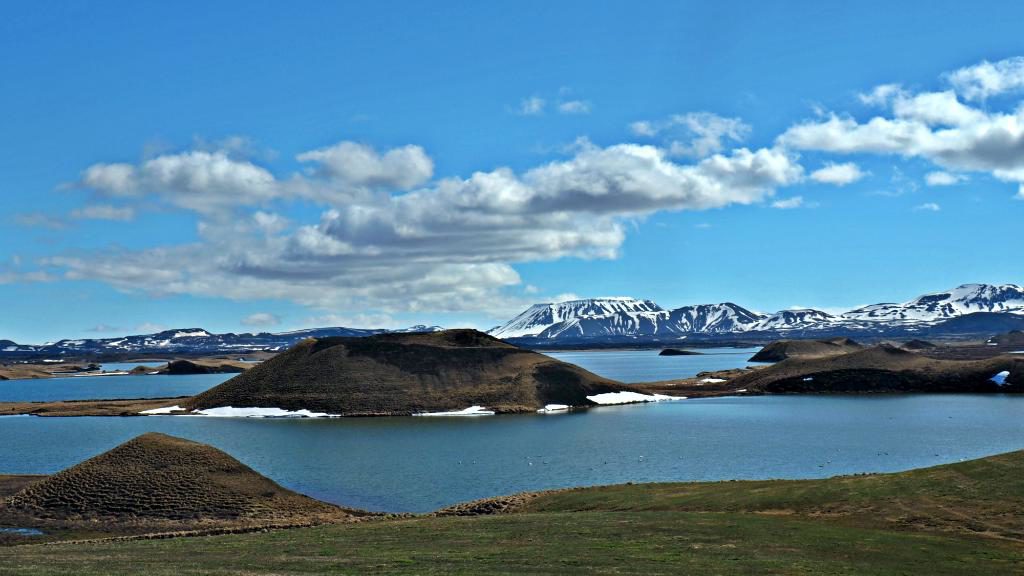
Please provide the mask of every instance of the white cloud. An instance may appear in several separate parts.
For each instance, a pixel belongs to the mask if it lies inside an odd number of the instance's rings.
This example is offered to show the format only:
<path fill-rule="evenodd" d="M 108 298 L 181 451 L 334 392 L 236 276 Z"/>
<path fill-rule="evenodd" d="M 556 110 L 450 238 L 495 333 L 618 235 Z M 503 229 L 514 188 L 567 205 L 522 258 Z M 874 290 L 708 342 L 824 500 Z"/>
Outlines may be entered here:
<path fill-rule="evenodd" d="M 196 150 L 160 155 L 137 164 L 96 164 L 84 170 L 78 184 L 103 196 L 120 198 L 126 201 L 133 198 L 153 197 L 173 206 L 207 215 L 220 214 L 280 200 L 308 199 L 320 203 L 346 202 L 379 190 L 402 190 L 421 185 L 433 176 L 433 160 L 418 146 L 405 146 L 380 152 L 367 145 L 344 141 L 332 146 L 298 154 L 296 159 L 310 165 L 310 176 L 297 175 L 286 179 L 278 179 L 268 170 L 248 160 L 237 159 L 227 150 Z"/>
<path fill-rule="evenodd" d="M 635 136 L 652 137 L 658 134 L 658 130 L 650 121 L 636 121 L 629 125 L 630 130 Z"/>
<path fill-rule="evenodd" d="M 341 142 L 333 146 L 299 154 L 296 158 L 301 162 L 319 162 L 319 170 L 329 177 L 348 185 L 359 187 L 397 189 L 407 189 L 421 184 L 432 178 L 434 166 L 433 161 L 420 146 L 410 145 L 392 149 L 381 155 L 370 146 L 353 142 Z"/>
<path fill-rule="evenodd" d="M 232 159 L 226 152 L 189 151 L 184 153 L 161 155 L 135 166 L 124 164 L 97 164 L 85 169 L 79 184 L 106 196 L 126 198 L 151 194 L 159 196 L 171 204 L 188 209 L 206 213 L 233 208 L 239 205 L 263 202 L 281 194 L 275 180 L 268 171 L 249 162 Z"/>
<path fill-rule="evenodd" d="M 590 102 L 581 100 L 572 100 L 559 103 L 558 110 L 561 114 L 572 114 L 583 115 L 591 113 L 591 106 Z"/>
<path fill-rule="evenodd" d="M 871 92 L 865 94 L 863 93 L 858 95 L 859 100 L 866 105 L 875 106 L 887 106 L 892 99 L 894 97 L 902 91 L 900 84 L 884 84 L 875 87 Z"/>
<path fill-rule="evenodd" d="M 925 181 L 928 186 L 947 186 L 954 185 L 963 181 L 968 180 L 966 176 L 959 174 L 954 174 L 943 171 L 935 171 L 925 174 Z"/>
<path fill-rule="evenodd" d="M 102 323 L 88 329 L 89 332 L 102 333 L 118 332 L 122 330 L 122 329 L 116 326 L 112 326 L 107 324 Z"/>
<path fill-rule="evenodd" d="M 517 112 L 522 115 L 533 116 L 542 114 L 544 110 L 546 103 L 544 99 L 537 96 L 532 96 L 521 101 Z"/>
<path fill-rule="evenodd" d="M 512 264 L 563 258 L 616 258 L 626 235 L 626 223 L 661 210 L 696 210 L 765 201 L 779 187 L 798 182 L 804 173 L 794 157 L 780 149 L 738 149 L 690 163 L 673 162 L 665 150 L 652 146 L 622 144 L 602 148 L 582 141 L 571 157 L 518 173 L 505 167 L 463 178 L 446 178 L 412 192 L 356 194 L 322 212 L 318 223 L 294 225 L 257 201 L 263 196 L 236 195 L 235 202 L 245 217 L 201 219 L 198 242 L 139 251 L 117 250 L 62 255 L 47 262 L 71 278 L 103 281 L 125 291 L 159 294 L 188 294 L 236 299 L 285 299 L 315 308 L 391 314 L 429 310 L 433 312 L 492 310 L 513 298 L 507 289 L 522 282 Z M 271 176 L 265 185 L 281 201 L 306 198 L 308 189 L 322 190 L 336 181 L 318 171 L 312 184 L 305 175 L 282 181 Z M 369 180 L 346 176 L 345 186 Z M 312 160 L 330 163 L 325 155 Z"/>
<path fill-rule="evenodd" d="M 72 219 L 87 219 L 117 221 L 130 221 L 134 219 L 135 215 L 135 210 L 131 207 L 119 207 L 103 204 L 97 205 L 89 205 L 71 212 Z"/>
<path fill-rule="evenodd" d="M 251 314 L 241 319 L 240 323 L 245 326 L 256 327 L 275 326 L 281 323 L 280 317 L 271 313 L 263 312 Z"/>
<path fill-rule="evenodd" d="M 857 164 L 851 162 L 839 164 L 839 163 L 830 162 L 823 167 L 811 173 L 810 178 L 815 181 L 822 183 L 833 184 L 839 186 L 844 186 L 862 179 L 867 174 L 861 170 Z"/>
<path fill-rule="evenodd" d="M 162 331 L 167 330 L 167 326 L 161 324 L 155 323 L 145 322 L 137 325 L 135 329 L 138 333 L 143 334 L 157 333 Z"/>
<path fill-rule="evenodd" d="M 941 208 L 939 204 L 933 202 L 929 202 L 914 207 L 914 211 L 918 211 L 937 212 L 941 210 Z"/>
<path fill-rule="evenodd" d="M 959 69 L 949 74 L 948 79 L 955 89 L 968 100 L 984 100 L 992 96 L 1018 90 L 1024 88 L 1024 57 L 1014 57 L 995 62 L 983 61 L 978 64 Z"/>
<path fill-rule="evenodd" d="M 788 149 L 822 151 L 843 154 L 888 154 L 911 158 L 922 158 L 950 172 L 985 172 L 998 179 L 1019 184 L 1024 183 L 1024 106 L 1016 105 L 1008 111 L 975 108 L 960 101 L 956 91 L 947 91 L 914 93 L 899 91 L 889 95 L 884 104 L 889 113 L 860 121 L 849 115 L 833 114 L 794 125 L 777 138 L 777 145 Z M 1007 76 L 997 81 L 971 82 L 955 80 L 971 75 L 954 73 L 950 78 L 962 93 L 976 98 L 1009 90 L 1014 84 L 1011 77 L 1018 64 L 995 67 Z"/>
<path fill-rule="evenodd" d="M 641 121 L 630 123 L 630 129 L 636 136 L 653 137 L 664 134 L 670 138 L 667 147 L 670 155 L 700 158 L 722 151 L 726 141 L 739 142 L 745 139 L 751 127 L 738 118 L 727 118 L 708 112 L 693 112 L 685 114 L 677 114 L 659 122 Z"/>
<path fill-rule="evenodd" d="M 793 209 L 801 207 L 804 203 L 802 196 L 795 196 L 785 199 L 777 200 L 771 204 L 772 207 L 778 209 Z"/>

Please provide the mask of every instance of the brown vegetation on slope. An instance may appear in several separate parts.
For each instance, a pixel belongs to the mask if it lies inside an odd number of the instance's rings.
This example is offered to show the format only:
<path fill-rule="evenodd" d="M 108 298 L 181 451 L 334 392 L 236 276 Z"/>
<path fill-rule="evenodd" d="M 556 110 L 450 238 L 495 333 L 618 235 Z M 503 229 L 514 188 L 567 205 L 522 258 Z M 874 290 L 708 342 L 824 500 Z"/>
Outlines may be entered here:
<path fill-rule="evenodd" d="M 225 453 L 210 446 L 157 433 L 147 433 L 102 454 L 26 487 L 0 505 L 0 522 L 33 527 L 104 526 L 115 529 L 131 526 L 162 529 L 204 526 L 239 525 L 267 522 L 329 520 L 343 518 L 351 512 L 287 490 L 252 470 Z"/>
<path fill-rule="evenodd" d="M 777 362 L 789 358 L 802 357 L 809 358 L 839 355 L 857 351 L 863 348 L 860 344 L 848 338 L 834 338 L 825 340 L 781 340 L 770 343 L 752 357 L 749 361 L 756 362 Z"/>
<path fill-rule="evenodd" d="M 204 393 L 198 395 L 185 405 L 189 410 L 227 406 L 244 407 L 272 407 L 294 410 L 304 409 L 341 415 L 406 415 L 419 412 L 458 410 L 477 404 L 501 412 L 533 411 L 550 403 L 584 406 L 593 404 L 585 396 L 629 389 L 620 383 L 597 376 L 581 368 L 506 343 L 475 330 L 450 330 L 436 333 L 388 334 L 367 337 L 310 339 Z"/>
<path fill-rule="evenodd" d="M 1024 392 L 1024 358 L 1005 355 L 983 360 L 966 361 L 934 359 L 889 345 L 878 346 L 846 354 L 819 358 L 791 358 L 761 369 L 749 371 L 728 382 L 731 386 L 752 393 L 858 393 L 883 392 Z M 1010 372 L 1002 387 L 990 379 L 1002 371 Z"/>

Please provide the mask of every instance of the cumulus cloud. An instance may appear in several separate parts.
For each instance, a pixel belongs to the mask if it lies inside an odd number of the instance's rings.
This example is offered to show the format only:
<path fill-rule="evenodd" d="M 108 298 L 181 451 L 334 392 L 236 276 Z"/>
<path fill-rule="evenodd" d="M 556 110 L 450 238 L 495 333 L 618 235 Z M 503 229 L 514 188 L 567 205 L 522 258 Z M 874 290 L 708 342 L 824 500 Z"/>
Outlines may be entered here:
<path fill-rule="evenodd" d="M 319 170 L 331 178 L 351 186 L 376 188 L 405 189 L 419 185 L 432 178 L 434 166 L 433 161 L 420 146 L 410 145 L 389 150 L 382 155 L 369 146 L 353 142 L 342 142 L 333 146 L 300 154 L 296 158 L 301 162 L 315 162 L 319 164 Z"/>
<path fill-rule="evenodd" d="M 811 173 L 810 178 L 815 181 L 821 183 L 833 184 L 839 186 L 844 186 L 862 179 L 867 174 L 861 170 L 857 164 L 851 162 L 845 163 L 838 163 L 830 162 L 823 167 Z"/>
<path fill-rule="evenodd" d="M 875 87 L 868 93 L 863 93 L 858 95 L 859 100 L 865 105 L 874 106 L 883 106 L 888 105 L 892 98 L 901 92 L 903 88 L 898 84 L 884 84 Z"/>
<path fill-rule="evenodd" d="M 975 65 L 962 68 L 949 74 L 948 79 L 955 89 L 968 100 L 984 100 L 990 97 L 1024 88 L 1024 57 L 1015 57 L 995 62 L 983 61 Z"/>
<path fill-rule="evenodd" d="M 281 323 L 280 317 L 271 313 L 263 312 L 250 314 L 239 321 L 243 325 L 253 327 L 260 327 L 275 326 Z"/>
<path fill-rule="evenodd" d="M 134 219 L 135 215 L 135 210 L 131 207 L 120 207 L 103 204 L 91 205 L 71 211 L 71 217 L 75 219 L 107 220 L 111 221 L 130 221 Z"/>
<path fill-rule="evenodd" d="M 104 196 L 124 198 L 155 194 L 175 206 L 206 213 L 233 208 L 239 205 L 264 202 L 281 194 L 274 177 L 265 169 L 246 161 L 233 159 L 224 151 L 209 152 L 200 150 L 158 156 L 136 165 L 122 164 L 97 164 L 89 167 L 82 174 L 79 184 Z"/>
<path fill-rule="evenodd" d="M 513 267 L 515 263 L 563 258 L 615 258 L 626 236 L 626 223 L 660 210 L 697 210 L 765 201 L 778 188 L 801 180 L 803 172 L 795 157 L 779 148 L 738 149 L 685 164 L 673 161 L 665 149 L 648 145 L 626 144 L 602 147 L 581 141 L 571 157 L 519 172 L 506 168 L 443 179 L 409 192 L 355 195 L 322 211 L 318 222 L 294 224 L 255 200 L 263 196 L 236 195 L 236 202 L 252 211 L 246 217 L 200 223 L 197 243 L 137 251 L 123 250 L 60 255 L 47 261 L 69 278 L 98 280 L 130 292 L 201 295 L 239 299 L 285 299 L 312 307 L 334 310 L 361 309 L 386 314 L 429 310 L 435 312 L 493 309 L 521 279 Z M 420 169 L 414 179 L 384 178 L 377 168 L 360 172 L 338 167 L 326 151 L 304 158 L 321 166 L 311 177 L 322 187 L 343 179 L 342 186 L 389 184 L 398 187 L 426 177 L 429 171 Z M 295 183 L 306 176 L 279 179 L 258 179 L 269 190 L 305 190 L 313 185 Z M 408 174 L 408 155 L 387 165 L 391 171 Z M 145 165 L 135 167 L 133 178 L 152 181 Z M 385 163 L 386 153 L 371 155 L 372 164 Z"/>
<path fill-rule="evenodd" d="M 937 212 L 941 210 L 941 208 L 939 204 L 932 202 L 928 202 L 914 207 L 914 211 Z"/>
<path fill-rule="evenodd" d="M 737 118 L 727 118 L 708 112 L 692 112 L 685 114 L 677 114 L 661 121 L 638 121 L 630 124 L 630 129 L 635 135 L 645 137 L 654 137 L 665 134 L 670 138 L 667 147 L 671 155 L 677 156 L 701 158 L 722 151 L 727 141 L 738 142 L 744 140 L 751 130 L 750 126 Z"/>
<path fill-rule="evenodd" d="M 943 171 L 935 171 L 925 174 L 925 183 L 929 186 L 951 186 L 966 180 L 966 176 L 959 174 L 954 174 Z"/>
<path fill-rule="evenodd" d="M 1019 105 L 1006 111 L 976 108 L 961 101 L 960 95 L 970 100 L 1008 91 L 1017 85 L 1013 79 L 1021 63 L 1014 59 L 978 68 L 963 69 L 949 76 L 955 89 L 932 92 L 887 91 L 883 106 L 889 113 L 860 121 L 850 115 L 833 113 L 792 126 L 777 138 L 777 146 L 797 150 L 812 150 L 844 154 L 886 154 L 925 159 L 950 172 L 985 172 L 1005 181 L 1024 185 L 1024 106 Z M 984 75 L 989 68 L 996 71 L 996 81 Z"/>
<path fill-rule="evenodd" d="M 138 164 L 108 163 L 95 164 L 83 171 L 77 185 L 108 198 L 133 199 L 153 197 L 173 206 L 207 215 L 219 214 L 253 206 L 264 205 L 276 200 L 306 199 L 321 203 L 343 202 L 381 190 L 399 190 L 421 185 L 433 176 L 433 161 L 421 147 L 409 145 L 380 152 L 367 145 L 343 140 L 335 145 L 298 154 L 296 160 L 309 165 L 309 176 L 297 175 L 290 178 L 278 178 L 265 168 L 249 160 L 236 158 L 229 150 L 194 150 L 159 155 Z"/>
<path fill-rule="evenodd" d="M 775 201 L 771 204 L 772 207 L 778 209 L 793 209 L 801 207 L 804 203 L 803 197 L 799 196 L 795 196 L 786 199 L 782 199 Z"/>

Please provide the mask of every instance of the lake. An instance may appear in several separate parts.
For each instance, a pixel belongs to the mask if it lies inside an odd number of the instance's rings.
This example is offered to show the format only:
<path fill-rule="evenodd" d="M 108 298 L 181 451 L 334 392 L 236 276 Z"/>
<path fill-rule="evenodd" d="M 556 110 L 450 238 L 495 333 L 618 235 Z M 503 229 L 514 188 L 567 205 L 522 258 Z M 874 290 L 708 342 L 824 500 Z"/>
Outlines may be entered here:
<path fill-rule="evenodd" d="M 548 356 L 580 366 L 598 375 L 628 383 L 658 381 L 691 377 L 703 371 L 713 371 L 758 365 L 763 363 L 753 363 L 746 361 L 762 348 L 695 348 L 690 350 L 701 353 L 697 355 L 671 356 L 659 356 L 660 349 L 640 350 L 565 351 L 553 352 L 545 352 Z"/>
<path fill-rule="evenodd" d="M 461 501 L 528 490 L 626 482 L 823 477 L 849 473 L 894 471 L 945 463 L 1024 448 L 1024 397 L 1004 395 L 889 395 L 881 396 L 778 396 L 718 398 L 602 408 L 557 415 L 528 415 L 463 418 L 364 418 L 317 420 L 224 419 L 195 417 L 77 418 L 0 417 L 0 471 L 7 473 L 53 473 L 147 431 L 159 431 L 215 445 L 285 486 L 331 502 L 373 510 L 424 512 Z"/>
<path fill-rule="evenodd" d="M 236 374 L 199 374 L 201 375 L 93 376 L 69 377 L 48 379 L 0 381 L 0 401 L 40 401 L 170 397 L 198 394 L 231 378 Z M 693 376 L 702 371 L 727 369 L 755 365 L 746 361 L 760 348 L 715 348 L 700 350 L 703 354 L 692 356 L 658 356 L 659 350 L 625 350 L 550 352 L 549 356 L 578 365 L 605 377 L 627 382 L 654 381 Z M 138 365 L 160 366 L 166 363 L 152 362 L 103 364 L 104 370 L 129 370 Z"/>
<path fill-rule="evenodd" d="M 159 431 L 215 445 L 285 486 L 327 501 L 371 510 L 425 512 L 458 502 L 527 490 L 627 482 L 822 477 L 840 474 L 904 470 L 1024 448 L 1024 397 L 995 395 L 887 395 L 883 396 L 790 396 L 718 398 L 592 409 L 565 414 L 454 418 L 361 418 L 325 420 L 235 419 L 186 417 L 74 418 L 0 417 L 0 473 L 52 473 L 100 453 L 145 431 Z M 105 376 L 0 382 L 0 401 L 154 397 L 196 394 L 230 378 L 233 374 L 168 376 Z M 757 349 L 705 349 L 699 356 L 658 357 L 657 350 L 550 352 L 553 357 L 578 364 L 598 374 L 628 382 L 683 378 L 703 371 L 742 367 Z"/>
<path fill-rule="evenodd" d="M 172 397 L 198 394 L 229 379 L 237 374 L 197 374 L 195 375 L 151 375 L 89 376 L 0 381 L 0 402 L 10 402 L 138 398 Z"/>

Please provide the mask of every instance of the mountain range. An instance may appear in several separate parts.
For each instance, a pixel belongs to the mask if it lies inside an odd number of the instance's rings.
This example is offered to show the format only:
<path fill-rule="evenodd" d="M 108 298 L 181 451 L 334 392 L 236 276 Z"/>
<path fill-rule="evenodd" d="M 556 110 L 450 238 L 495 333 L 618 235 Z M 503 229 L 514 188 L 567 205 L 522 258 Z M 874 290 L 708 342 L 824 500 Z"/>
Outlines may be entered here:
<path fill-rule="evenodd" d="M 667 310 L 652 301 L 623 297 L 595 298 L 552 303 L 535 304 L 508 322 L 489 331 L 495 337 L 530 344 L 550 342 L 640 340 L 675 340 L 688 338 L 700 340 L 744 339 L 761 340 L 776 337 L 810 337 L 853 335 L 886 337 L 907 336 L 927 336 L 988 335 L 1024 326 L 1024 287 L 1013 285 L 965 284 L 950 290 L 923 295 L 903 303 L 883 303 L 860 307 L 838 315 L 815 309 L 789 309 L 770 314 L 756 312 L 730 302 L 686 306 Z"/>
<path fill-rule="evenodd" d="M 883 303 L 864 306 L 837 315 L 814 309 L 789 309 L 769 314 L 753 311 L 733 303 L 701 304 L 665 309 L 653 301 L 624 297 L 595 298 L 536 304 L 504 324 L 487 331 L 492 336 L 526 346 L 544 346 L 686 341 L 693 342 L 763 342 L 780 338 L 817 338 L 843 336 L 866 338 L 987 337 L 1013 330 L 1024 330 L 1024 288 L 1018 285 L 965 284 L 950 290 L 923 295 L 903 303 Z M 67 339 L 41 344 L 21 344 L 0 338 L 0 360 L 13 359 L 125 358 L 145 356 L 232 354 L 258 351 L 279 352 L 307 338 L 358 337 L 388 333 L 437 332 L 442 327 L 419 325 L 397 330 L 326 327 L 275 333 L 212 333 L 201 328 L 180 328 L 148 334 L 96 339 Z"/>
<path fill-rule="evenodd" d="M 0 340 L 0 358 L 25 358 L 106 357 L 179 354 L 196 355 L 209 354 L 242 353 L 252 351 L 282 351 L 307 338 L 323 338 L 344 336 L 361 337 L 387 333 L 434 332 L 444 330 L 438 326 L 417 325 L 408 328 L 392 330 L 382 329 L 360 329 L 341 327 L 316 328 L 277 333 L 233 333 L 215 334 L 201 328 L 172 329 L 150 334 L 98 339 L 68 339 L 37 345 L 19 344 L 9 340 Z"/>

